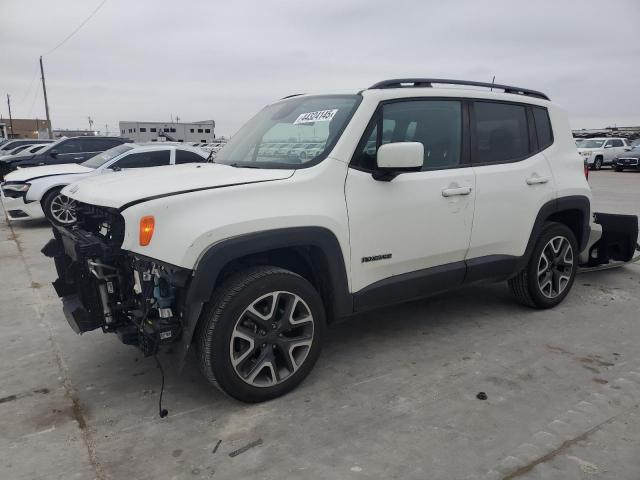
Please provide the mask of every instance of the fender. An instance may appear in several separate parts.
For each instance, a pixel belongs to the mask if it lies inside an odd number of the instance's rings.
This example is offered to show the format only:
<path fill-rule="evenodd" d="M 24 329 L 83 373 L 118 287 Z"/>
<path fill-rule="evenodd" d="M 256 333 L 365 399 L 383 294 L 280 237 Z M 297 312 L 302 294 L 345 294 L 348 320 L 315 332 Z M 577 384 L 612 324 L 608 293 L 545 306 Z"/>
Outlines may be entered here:
<path fill-rule="evenodd" d="M 183 317 L 183 331 L 178 348 L 179 368 L 183 366 L 204 304 L 210 300 L 222 269 L 231 261 L 245 256 L 275 249 L 310 246 L 319 248 L 325 255 L 327 262 L 331 294 L 329 300 L 335 317 L 347 316 L 353 313 L 353 300 L 349 291 L 346 267 L 341 247 L 334 233 L 324 227 L 294 227 L 258 232 L 228 239 L 209 247 L 201 257 L 194 270 L 185 301 L 187 308 Z"/>
<path fill-rule="evenodd" d="M 546 203 L 541 207 L 538 213 L 524 254 L 517 263 L 514 273 L 520 272 L 527 265 L 532 253 L 537 239 L 545 223 L 553 214 L 571 210 L 581 212 L 582 231 L 579 240 L 579 253 L 586 248 L 590 233 L 590 201 L 588 197 L 580 195 L 557 198 Z"/>

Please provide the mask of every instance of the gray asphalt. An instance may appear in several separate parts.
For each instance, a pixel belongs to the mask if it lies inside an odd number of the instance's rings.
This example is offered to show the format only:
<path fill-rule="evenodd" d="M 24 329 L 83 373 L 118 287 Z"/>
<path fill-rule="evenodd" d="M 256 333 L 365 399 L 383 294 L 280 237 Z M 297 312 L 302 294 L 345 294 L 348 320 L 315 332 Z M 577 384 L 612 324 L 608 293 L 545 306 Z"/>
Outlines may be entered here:
<path fill-rule="evenodd" d="M 136 349 L 122 345 L 115 336 L 92 332 L 79 337 L 68 327 L 50 283 L 54 278 L 53 263 L 38 252 L 51 235 L 45 222 L 15 223 L 0 220 L 0 468 L 1 479 L 393 479 L 640 479 L 640 266 L 580 275 L 571 294 L 561 306 L 541 313 L 516 305 L 504 284 L 479 285 L 418 302 L 372 312 L 331 327 L 323 354 L 309 378 L 293 393 L 265 404 L 246 405 L 230 400 L 208 385 L 191 357 L 183 374 L 178 375 L 171 354 L 161 356 L 167 373 L 165 404 L 170 416 L 161 420 L 156 412 L 161 375 L 152 359 L 145 359 Z M 602 171 L 590 174 L 597 211 L 640 214 L 640 173 Z M 487 400 L 477 399 L 478 392 L 486 392 Z"/>

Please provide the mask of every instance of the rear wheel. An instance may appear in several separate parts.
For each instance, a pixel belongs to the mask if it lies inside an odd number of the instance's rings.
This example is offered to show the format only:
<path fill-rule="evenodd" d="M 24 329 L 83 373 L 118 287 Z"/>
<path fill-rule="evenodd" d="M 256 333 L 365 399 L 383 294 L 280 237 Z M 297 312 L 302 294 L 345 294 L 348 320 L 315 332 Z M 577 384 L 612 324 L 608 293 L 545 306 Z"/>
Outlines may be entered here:
<path fill-rule="evenodd" d="M 213 298 L 203 315 L 196 339 L 199 361 L 202 372 L 209 381 L 228 395 L 245 402 L 260 402 L 280 396 L 295 388 L 310 372 L 319 356 L 325 328 L 325 316 L 322 301 L 316 290 L 307 280 L 292 272 L 277 267 L 259 266 L 243 271 L 227 280 L 214 294 Z"/>
<path fill-rule="evenodd" d="M 76 202 L 72 199 L 66 196 L 61 193 L 61 188 L 57 188 L 46 194 L 42 201 L 42 206 L 45 216 L 54 224 L 63 226 L 72 224 L 76 222 Z"/>
<path fill-rule="evenodd" d="M 573 284 L 577 270 L 578 252 L 577 242 L 573 233 L 566 225 L 551 222 L 545 225 L 536 242 L 533 252 L 525 269 L 509 281 L 509 286 L 516 299 L 521 303 L 528 306 L 541 309 L 553 307 L 560 303 L 569 292 Z"/>

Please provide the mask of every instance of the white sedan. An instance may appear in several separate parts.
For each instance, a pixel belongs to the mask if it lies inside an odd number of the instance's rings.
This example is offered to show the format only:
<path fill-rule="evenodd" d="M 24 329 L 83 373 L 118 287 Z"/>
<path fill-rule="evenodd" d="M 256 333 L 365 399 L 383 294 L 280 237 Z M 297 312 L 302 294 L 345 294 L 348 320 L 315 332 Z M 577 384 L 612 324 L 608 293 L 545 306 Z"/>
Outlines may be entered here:
<path fill-rule="evenodd" d="M 41 166 L 19 169 L 7 175 L 0 189 L 4 208 L 10 220 L 20 220 L 46 217 L 55 224 L 68 225 L 75 222 L 75 202 L 61 193 L 62 188 L 90 176 L 105 174 L 127 169 L 162 166 L 186 163 L 201 163 L 207 161 L 207 152 L 185 145 L 141 145 L 126 143 L 105 151 L 80 164 L 64 164 Z"/>

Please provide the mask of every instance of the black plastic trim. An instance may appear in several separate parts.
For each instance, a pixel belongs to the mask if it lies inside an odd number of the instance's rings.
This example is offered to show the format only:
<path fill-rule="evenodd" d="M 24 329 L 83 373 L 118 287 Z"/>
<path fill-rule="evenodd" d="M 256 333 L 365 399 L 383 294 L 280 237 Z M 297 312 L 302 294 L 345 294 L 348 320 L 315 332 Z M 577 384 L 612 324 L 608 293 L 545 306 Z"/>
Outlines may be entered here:
<path fill-rule="evenodd" d="M 490 255 L 488 256 L 474 258 L 466 260 L 467 270 L 464 282 L 465 284 L 472 283 L 479 281 L 489 280 L 498 281 L 505 280 L 511 277 L 516 273 L 520 257 L 507 255 Z"/>
<path fill-rule="evenodd" d="M 383 279 L 368 286 L 353 294 L 354 313 L 362 311 L 417 299 L 455 288 L 462 285 L 465 277 L 466 269 L 465 261 L 460 261 L 402 274 Z"/>
<path fill-rule="evenodd" d="M 546 203 L 540 208 L 535 221 L 532 230 L 524 255 L 518 259 L 518 263 L 515 270 L 517 272 L 524 269 L 532 253 L 539 234 L 544 225 L 553 214 L 571 210 L 577 210 L 581 212 L 582 216 L 581 222 L 582 226 L 581 238 L 579 238 L 579 252 L 583 251 L 588 242 L 590 234 L 590 202 L 587 196 L 568 196 L 557 198 Z"/>

